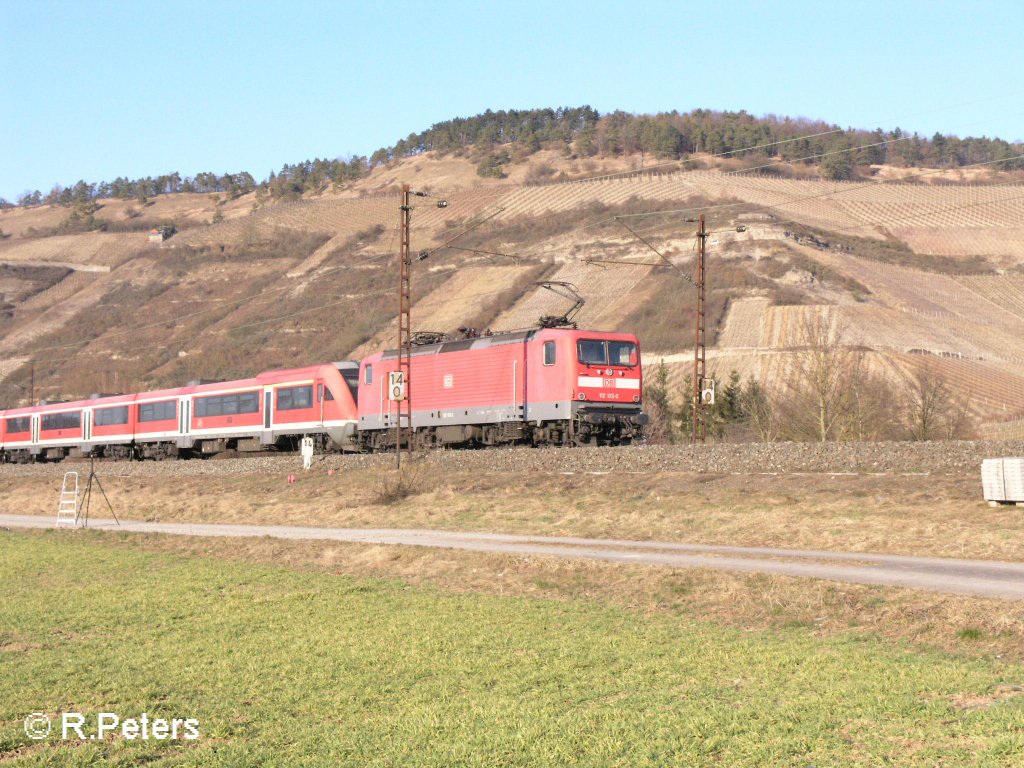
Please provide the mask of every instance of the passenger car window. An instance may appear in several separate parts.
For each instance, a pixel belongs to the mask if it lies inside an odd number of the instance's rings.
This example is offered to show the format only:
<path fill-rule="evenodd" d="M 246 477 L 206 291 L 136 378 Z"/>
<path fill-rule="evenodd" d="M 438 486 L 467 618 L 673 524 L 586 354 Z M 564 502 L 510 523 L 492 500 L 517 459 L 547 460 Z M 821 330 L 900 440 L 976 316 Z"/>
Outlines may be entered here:
<path fill-rule="evenodd" d="M 41 421 L 41 430 L 75 429 L 80 427 L 80 412 L 49 414 L 43 414 Z"/>
<path fill-rule="evenodd" d="M 98 409 L 94 411 L 94 426 L 124 425 L 128 423 L 128 406 L 119 406 L 114 407 Z"/>
<path fill-rule="evenodd" d="M 140 404 L 138 407 L 138 422 L 144 422 L 162 421 L 176 418 L 177 412 L 177 401 L 160 401 L 160 402 Z"/>
<path fill-rule="evenodd" d="M 15 417 L 6 419 L 7 431 L 9 433 L 13 433 L 30 432 L 30 419 L 27 417 Z"/>
<path fill-rule="evenodd" d="M 277 410 L 295 410 L 308 408 L 312 406 L 312 385 L 285 388 L 278 389 L 277 404 Z"/>

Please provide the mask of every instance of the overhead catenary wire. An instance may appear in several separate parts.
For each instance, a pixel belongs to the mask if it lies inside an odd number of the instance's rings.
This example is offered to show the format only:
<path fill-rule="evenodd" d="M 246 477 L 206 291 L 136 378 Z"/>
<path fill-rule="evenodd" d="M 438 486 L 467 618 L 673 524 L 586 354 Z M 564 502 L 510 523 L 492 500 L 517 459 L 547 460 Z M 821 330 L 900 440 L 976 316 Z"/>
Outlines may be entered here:
<path fill-rule="evenodd" d="M 898 180 L 882 179 L 861 183 L 852 183 L 837 189 L 825 192 L 791 198 L 778 203 L 756 204 L 745 202 L 724 203 L 707 206 L 696 206 L 630 214 L 622 214 L 619 218 L 640 218 L 726 209 L 743 206 L 752 206 L 759 209 L 775 209 L 801 202 L 827 198 L 871 187 L 888 185 L 948 172 L 948 169 L 934 169 L 905 176 Z M 986 166 L 1023 159 L 1024 153 L 1010 157 L 968 164 L 957 167 L 963 169 Z M 1002 184 L 986 185 L 986 188 L 1019 186 L 1021 182 L 1015 181 Z M 613 217 L 602 220 L 596 223 L 611 221 Z"/>
<path fill-rule="evenodd" d="M 523 260 L 522 256 L 516 254 L 486 250 L 482 249 L 448 245 L 444 247 L 454 250 L 492 257 L 504 257 L 518 262 Z"/>
<path fill-rule="evenodd" d="M 221 329 L 203 331 L 207 335 L 223 335 L 316 312 L 365 298 L 389 295 L 394 291 L 390 289 L 383 289 L 347 297 L 341 300 L 324 304 L 320 304 L 291 312 Z M 499 295 L 505 293 L 507 289 L 494 290 L 477 292 L 459 295 L 461 299 L 468 299 Z M 83 356 L 89 356 L 110 355 L 105 350 L 88 353 L 81 353 L 67 357 L 58 364 Z M 460 270 L 456 267 L 441 270 L 443 274 L 453 274 Z M 176 326 L 180 328 L 185 326 Z"/>
<path fill-rule="evenodd" d="M 754 206 L 763 209 L 775 209 L 796 203 L 829 197 L 858 189 L 888 184 L 892 184 L 892 180 L 885 179 L 861 184 L 854 184 L 842 189 L 788 199 L 779 203 Z M 159 321 L 152 323 L 97 337 L 32 350 L 31 354 L 71 348 L 91 343 L 101 339 L 117 338 L 134 334 L 141 330 L 167 325 L 168 321 Z M 647 217 L 701 211 L 720 210 L 749 203 L 728 203 L 715 205 L 618 215 L 609 219 L 602 220 L 597 223 L 614 221 L 624 225 L 623 219 Z M 987 161 L 961 166 L 961 168 L 980 167 L 1024 158 L 1023 154 L 997 160 Z M 951 207 L 930 213 L 947 212 L 1003 202 L 999 200 Z M 523 254 L 478 251 L 487 255 L 503 257 L 521 261 L 528 260 Z M 205 302 L 218 302 L 243 304 L 252 300 L 250 296 L 233 299 L 206 299 Z M 945 172 L 942 168 L 905 176 L 903 180 L 923 177 Z M 350 265 L 340 265 L 313 273 L 318 277 L 340 270 L 351 269 Z M 221 307 L 210 307 L 189 312 L 189 317 L 213 311 Z M 584 259 L 576 259 L 580 263 L 615 263 L 610 260 Z M 430 251 L 434 253 L 444 247 L 451 247 L 455 250 L 463 250 L 474 251 L 479 250 L 441 245 Z M 276 293 L 292 290 L 294 286 L 289 285 L 269 290 Z M 929 211 L 905 217 L 910 220 L 928 215 Z M 497 211 L 472 227 L 474 228 L 497 215 L 501 211 Z M 871 222 L 843 229 L 853 229 L 872 226 Z M 381 254 L 371 258 L 378 259 L 389 258 L 394 254 Z M 1007 186 L 1018 186 L 1019 182 L 1003 185 L 988 185 L 988 187 Z M 623 259 L 623 263 L 634 264 L 641 264 L 641 262 L 628 262 Z M 379 294 L 360 294 L 363 295 L 382 295 L 390 291 L 384 291 Z M 230 329 L 206 332 L 226 332 Z M 261 324 L 265 321 L 257 321 Z"/>
<path fill-rule="evenodd" d="M 504 207 L 499 207 L 494 212 L 474 223 L 446 241 L 432 249 L 425 250 L 420 254 L 419 259 L 425 259 L 437 251 L 450 247 L 452 243 L 477 229 L 489 220 L 502 213 L 505 209 Z"/>
<path fill-rule="evenodd" d="M 692 285 L 696 286 L 694 279 L 682 271 L 679 266 L 670 261 L 666 256 L 653 245 L 620 219 L 616 218 L 617 222 L 628 230 L 651 250 L 656 253 L 665 265 L 674 269 L 681 277 Z"/>
<path fill-rule="evenodd" d="M 166 326 L 168 321 L 160 321 L 142 326 L 136 326 L 132 329 L 68 343 L 33 350 L 30 354 L 35 355 L 43 352 L 74 348 L 99 341 L 133 334 L 153 327 Z M 800 202 L 829 197 L 862 188 L 893 183 L 893 180 L 884 179 L 861 184 L 854 184 L 845 188 L 819 194 L 803 196 L 772 204 L 753 206 L 760 209 L 777 209 Z M 699 211 L 721 210 L 751 204 L 747 203 L 728 203 L 709 206 L 699 206 L 633 214 L 622 214 L 611 219 L 597 220 L 595 224 L 613 220 L 624 225 L 622 218 L 649 217 Z M 225 333 L 297 316 L 329 306 L 334 306 L 345 303 L 353 299 L 347 298 L 341 301 L 301 310 L 284 315 L 213 331 L 203 329 L 202 333 Z M 427 252 L 432 254 L 444 248 L 469 252 L 494 257 L 502 257 L 520 261 L 542 261 L 535 259 L 527 259 L 523 254 L 513 254 L 450 245 L 454 240 L 466 233 L 462 233 Z M 714 155 L 720 157 L 815 137 L 839 132 L 843 129 L 828 131 L 732 150 Z M 1014 197 L 996 201 L 985 201 L 906 216 L 898 220 L 912 220 L 932 214 L 977 207 L 1017 199 Z M 852 147 L 803 159 L 812 159 L 828 155 L 859 150 L 913 137 L 907 136 L 867 145 Z M 644 262 L 589 259 L 575 259 L 576 262 L 596 266 L 609 263 L 618 263 L 642 266 Z M 997 164 L 1023 158 L 1024 154 L 1001 159 L 968 164 L 958 167 L 963 169 Z M 210 302 L 215 301 L 225 304 L 238 304 L 230 312 L 250 301 L 250 296 L 236 299 L 209 299 L 204 301 Z M 939 173 L 946 173 L 948 169 L 938 169 L 906 176 L 903 180 L 923 177 Z M 319 277 L 341 269 L 350 269 L 350 265 L 340 265 L 311 273 Z M 638 171 L 626 171 L 621 173 L 581 180 L 582 182 L 627 175 L 636 174 Z M 213 311 L 222 307 L 209 307 L 196 310 L 188 315 L 191 317 Z M 842 228 L 835 231 L 846 231 L 875 225 L 869 222 L 862 224 Z M 503 209 L 499 209 L 472 227 L 474 229 L 501 213 Z M 292 290 L 293 286 L 288 285 L 269 290 L 276 293 Z M 648 171 L 677 165 L 669 162 L 660 166 L 653 166 L 643 170 Z M 388 253 L 370 257 L 374 259 L 390 258 L 393 254 Z M 795 160 L 781 160 L 770 165 L 792 162 Z M 84 354 L 109 354 L 104 352 L 88 353 L 80 353 L 72 357 Z M 669 260 L 659 253 L 659 257 L 670 264 Z M 733 173 L 749 172 L 756 169 L 748 169 Z M 548 216 L 563 215 L 559 212 L 554 212 Z M 1012 185 L 987 185 L 988 187 L 1007 186 Z M 634 235 L 639 237 L 638 233 L 627 227 Z M 393 230 L 391 241 L 393 245 L 395 234 Z M 376 295 L 376 293 L 360 294 L 366 296 Z M 664 266 L 661 264 L 650 264 L 650 266 Z M 391 291 L 382 291 L 380 296 Z M 502 292 L 496 291 L 478 295 Z M 184 327 L 175 324 L 175 328 Z"/>
<path fill-rule="evenodd" d="M 798 159 L 782 159 L 754 168 L 749 168 L 726 172 L 724 175 L 737 175 L 756 170 L 799 161 L 859 151 L 866 148 L 884 145 L 892 142 L 910 140 L 914 138 L 914 133 L 901 137 L 897 137 L 872 144 L 855 146 Z M 550 186 L 584 184 L 627 176 L 644 175 L 652 171 L 672 167 L 676 172 L 681 170 L 677 162 L 672 162 L 588 178 L 552 182 L 538 186 Z M 719 153 L 712 153 L 710 157 L 719 157 L 774 145 L 807 139 L 836 132 L 844 132 L 844 129 L 836 129 L 832 131 L 821 132 Z M 685 209 L 673 209 L 642 214 L 622 214 L 626 216 L 651 216 L 682 211 L 693 212 L 748 205 L 750 203 L 741 202 L 714 206 L 697 206 Z M 554 211 L 538 217 L 532 217 L 534 221 L 564 216 L 564 211 Z M 592 224 L 602 224 L 616 217 L 605 219 L 597 219 Z M 1005 158 L 997 161 L 988 161 L 989 164 L 1011 160 L 1018 158 Z M 968 168 L 986 163 L 960 165 L 959 168 Z M 497 230 L 498 232 L 518 226 L 514 224 Z M 936 169 L 935 173 L 946 173 L 947 169 Z M 889 179 L 871 183 L 891 183 Z M 512 254 L 492 254 L 512 258 Z M 915 178 L 908 176 L 904 178 Z"/>
<path fill-rule="evenodd" d="M 560 184 L 586 183 L 614 179 L 626 176 L 645 175 L 655 171 L 671 168 L 679 171 L 681 161 L 677 160 L 639 168 L 563 181 L 556 181 L 534 185 L 537 186 L 552 186 Z M 844 133 L 845 129 L 836 128 L 828 131 L 794 137 L 716 153 L 706 153 L 710 158 L 722 158 L 741 153 L 819 137 L 836 133 Z"/>
<path fill-rule="evenodd" d="M 351 296 L 336 302 L 322 304 L 285 314 L 266 318 L 221 329 L 204 329 L 200 335 L 225 334 L 300 316 L 335 306 L 339 306 L 360 298 L 388 295 L 392 292 L 390 288 Z M 131 329 L 75 342 L 32 350 L 33 357 L 41 352 L 72 348 L 103 340 L 134 334 L 141 330 L 168 325 L 168 321 L 159 321 Z M 677 266 L 661 253 L 652 247 L 663 262 L 649 262 L 625 260 L 586 258 L 570 260 L 576 263 L 597 266 L 612 264 L 631 266 L 671 267 L 679 271 Z M 909 215 L 895 221 L 912 220 L 931 215 L 981 207 L 1024 198 L 1023 194 L 1011 197 L 960 205 Z M 447 246 L 455 250 L 463 250 L 493 256 L 507 257 L 518 262 L 530 261 L 548 264 L 549 260 L 529 259 L 523 255 L 484 251 L 476 249 Z M 800 197 L 769 206 L 757 206 L 764 208 L 774 208 L 797 202 L 830 196 L 837 193 L 830 192 L 817 195 Z M 460 298 L 476 298 L 504 293 L 506 289 L 468 294 L 462 294 Z M 251 296 L 234 299 L 210 299 L 204 301 L 220 301 L 242 305 L 249 301 Z M 85 355 L 90 356 L 109 355 L 105 350 L 89 353 L 76 353 L 60 363 Z M 352 268 L 348 265 L 340 265 L 315 273 L 318 277 L 324 274 Z M 988 165 L 1024 157 L 1022 155 L 999 160 L 976 163 L 966 167 Z M 210 307 L 189 312 L 189 318 L 215 310 L 222 307 Z M 869 223 L 839 228 L 833 231 L 847 231 L 877 224 Z M 888 179 L 856 186 L 860 187 L 891 183 Z M 987 185 L 988 188 L 1021 186 L 1018 182 L 1002 185 Z M 444 274 L 452 274 L 458 271 L 457 267 L 440 270 Z M 293 286 L 272 289 L 275 293 L 291 290 Z M 390 258 L 393 254 L 377 254 L 372 259 Z M 927 171 L 907 178 L 929 175 L 939 171 Z M 613 219 L 632 231 L 621 219 L 629 214 Z M 734 204 L 710 207 L 717 209 L 730 207 Z M 274 298 L 256 305 L 260 306 L 272 303 Z M 8 385 L 19 386 L 17 382 L 8 379 Z M 677 213 L 681 211 L 675 210 L 656 213 Z M 682 209 L 685 212 L 702 209 Z M 174 329 L 185 327 L 175 324 Z M 689 277 L 681 273 L 684 278 Z"/>
<path fill-rule="evenodd" d="M 837 128 L 828 130 L 719 152 L 705 154 L 712 158 L 724 158 L 729 156 L 811 139 L 838 133 L 846 133 L 848 129 Z M 624 176 L 645 175 L 653 171 L 672 168 L 680 171 L 679 160 L 648 166 L 644 166 L 640 168 L 564 181 L 557 181 L 535 185 L 542 186 L 591 182 L 619 178 Z M 973 104 L 1005 98 L 1004 94 L 958 104 L 895 118 L 887 122 L 898 122 L 903 119 Z M 849 152 L 880 145 L 895 141 L 912 140 L 918 134 L 912 133 L 870 145 L 866 145 L 834 151 L 838 153 Z M 782 159 L 759 168 L 800 161 L 800 159 Z M 728 173 L 743 173 L 754 169 L 746 168 Z M 803 160 L 826 156 L 822 154 L 808 157 Z M 976 121 L 973 125 L 979 125 Z"/>
<path fill-rule="evenodd" d="M 855 152 L 865 149 L 915 138 L 915 133 L 870 144 L 850 147 L 797 159 L 782 159 L 758 166 L 726 172 L 722 175 L 740 175 L 767 168 L 790 163 Z M 683 209 L 673 209 L 662 211 L 623 215 L 637 217 L 658 215 L 660 213 L 672 213 L 701 211 L 740 206 L 750 204 L 743 202 L 711 206 L 700 206 Z M 906 176 L 899 180 L 881 179 L 877 181 L 867 182 L 864 186 L 879 184 L 887 184 L 935 174 L 947 173 L 950 169 L 934 169 L 927 172 Z M 1001 163 L 1024 158 L 1023 154 L 996 160 L 984 161 L 957 166 L 956 170 Z M 799 202 L 805 199 L 810 200 L 819 196 L 815 195 L 787 202 Z M 737 150 L 734 152 L 749 151 L 750 148 Z M 821 196 L 829 196 L 838 192 L 830 192 Z M 757 207 L 774 207 L 761 205 Z M 976 121 L 973 125 L 980 124 Z"/>
<path fill-rule="evenodd" d="M 783 164 L 801 162 L 846 154 L 909 140 L 914 137 L 909 135 L 877 142 L 804 156 L 799 158 L 783 159 L 756 166 L 728 171 L 723 175 L 736 175 L 748 173 Z"/>
<path fill-rule="evenodd" d="M 362 294 L 327 304 L 321 304 L 294 312 L 216 330 L 204 329 L 199 335 L 228 333 L 290 318 L 344 304 L 362 297 L 386 295 L 392 292 L 388 289 Z M 36 356 L 41 353 L 77 347 L 130 335 L 157 327 L 168 327 L 168 320 L 141 325 L 137 325 L 123 331 L 103 334 L 99 336 L 62 344 L 34 349 L 30 354 Z M 453 242 L 481 225 L 501 212 L 504 208 L 500 208 L 489 215 L 474 223 L 444 243 L 431 250 L 428 254 L 447 247 Z M 247 303 L 251 306 L 251 297 L 244 296 L 239 298 L 229 299 L 208 299 L 203 301 L 238 305 L 236 309 Z M 214 306 L 189 312 L 187 319 L 223 308 L 223 306 Z M 340 265 L 316 272 L 317 278 L 336 271 L 352 268 L 347 265 Z M 270 289 L 275 295 L 294 289 L 291 284 Z M 97 351 L 93 353 L 77 353 L 66 360 L 88 355 L 107 355 L 106 351 Z M 276 296 L 268 300 L 256 303 L 256 307 L 267 305 L 277 300 Z M 379 259 L 392 257 L 394 253 L 385 253 L 372 258 Z M 176 322 L 171 328 L 178 329 L 186 327 Z M 449 273 L 456 270 L 450 269 L 443 271 Z"/>
<path fill-rule="evenodd" d="M 100 336 L 68 343 L 33 349 L 30 354 L 35 355 L 39 353 L 71 348 L 103 339 L 117 338 L 123 336 L 135 334 L 139 331 L 167 325 L 168 321 L 164 320 L 142 325 L 137 325 L 123 331 L 104 334 Z M 236 304 L 241 305 L 251 301 L 251 295 L 235 298 L 216 298 L 202 299 L 204 303 Z M 338 271 L 353 268 L 349 265 L 340 265 L 320 270 L 314 273 L 318 277 Z M 449 243 L 474 229 L 503 210 L 499 210 L 450 239 Z M 220 306 L 199 309 L 189 313 L 188 318 L 223 308 Z M 295 285 L 284 285 L 276 288 L 272 288 L 268 291 L 275 294 L 283 293 L 294 289 Z M 373 259 L 389 259 L 395 254 L 389 251 L 369 258 Z M 261 306 L 277 299 L 275 298 L 269 301 L 256 303 L 256 306 Z M 447 243 L 435 249 L 446 247 Z M 302 314 L 310 310 L 302 310 Z M 183 327 L 176 324 L 177 328 Z M 394 235 L 391 241 L 393 245 Z M 317 305 L 321 307 L 326 305 Z"/>
<path fill-rule="evenodd" d="M 838 133 L 845 133 L 845 129 L 837 128 L 826 131 L 770 142 L 754 145 L 747 147 L 712 154 L 713 157 L 726 157 L 730 155 L 753 151 L 760 149 L 767 148 L 800 141 L 805 141 L 810 139 Z"/>
<path fill-rule="evenodd" d="M 737 175 L 794 162 L 801 162 L 855 152 L 905 141 L 909 141 L 920 138 L 916 134 L 912 133 L 882 140 L 877 142 L 839 149 L 798 158 L 783 158 L 758 166 L 749 167 L 726 172 L 726 175 Z M 1024 113 L 1017 113 L 1014 117 Z"/>
<path fill-rule="evenodd" d="M 712 157 L 725 157 L 733 154 L 737 154 L 799 141 L 803 141 L 837 133 L 846 133 L 847 129 L 838 128 L 820 132 L 746 147 L 713 154 Z M 996 95 L 959 103 L 938 108 L 892 118 L 882 121 L 890 124 L 899 122 L 903 120 L 924 115 L 928 115 L 947 110 L 959 108 L 997 100 L 1004 100 L 1010 96 L 1019 96 L 1019 93 L 1007 94 L 1001 93 Z"/>
<path fill-rule="evenodd" d="M 229 328 L 206 332 L 212 335 L 222 335 L 237 331 L 277 322 L 290 318 L 344 304 L 350 301 L 366 297 L 381 296 L 387 296 L 394 292 L 390 288 L 350 297 L 344 300 L 309 307 L 285 314 L 272 317 L 265 317 L 255 322 Z M 493 291 L 480 291 L 468 294 L 462 294 L 460 298 L 467 299 L 482 298 L 488 296 L 499 296 L 505 293 L 509 289 L 500 289 Z M 83 355 L 75 354 L 57 361 L 54 367 L 58 367 Z M 0 385 L 17 386 L 16 382 L 0 379 Z M 88 355 L 105 355 L 109 352 L 96 352 L 84 353 Z M 458 271 L 457 266 L 444 271 L 451 273 Z"/>
<path fill-rule="evenodd" d="M 1024 199 L 1024 193 L 994 200 L 981 201 L 925 211 L 895 218 L 887 218 L 886 224 L 911 221 L 939 214 L 966 210 L 1018 200 Z M 867 227 L 880 226 L 876 223 L 870 221 L 865 223 L 831 229 L 832 232 L 844 232 Z M 1024 189 L 1024 185 L 1017 185 Z M 1010 184 L 1004 188 L 1010 188 Z"/>

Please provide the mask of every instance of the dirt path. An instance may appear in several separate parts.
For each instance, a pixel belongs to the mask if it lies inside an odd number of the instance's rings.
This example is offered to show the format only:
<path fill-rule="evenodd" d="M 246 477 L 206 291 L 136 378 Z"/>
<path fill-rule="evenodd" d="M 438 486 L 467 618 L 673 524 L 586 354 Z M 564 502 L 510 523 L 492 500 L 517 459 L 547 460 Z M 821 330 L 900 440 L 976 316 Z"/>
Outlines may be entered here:
<path fill-rule="evenodd" d="M 127 532 L 216 537 L 270 537 L 286 539 L 327 540 L 369 544 L 414 546 L 598 560 L 686 568 L 694 567 L 826 579 L 854 583 L 907 587 L 941 592 L 1024 600 L 1024 563 L 898 556 L 826 551 L 682 544 L 666 542 L 513 535 L 409 529 L 354 529 L 259 525 L 123 522 L 119 526 L 111 519 L 93 519 L 89 528 Z M 0 527 L 54 528 L 54 519 L 35 516 L 2 514 Z"/>

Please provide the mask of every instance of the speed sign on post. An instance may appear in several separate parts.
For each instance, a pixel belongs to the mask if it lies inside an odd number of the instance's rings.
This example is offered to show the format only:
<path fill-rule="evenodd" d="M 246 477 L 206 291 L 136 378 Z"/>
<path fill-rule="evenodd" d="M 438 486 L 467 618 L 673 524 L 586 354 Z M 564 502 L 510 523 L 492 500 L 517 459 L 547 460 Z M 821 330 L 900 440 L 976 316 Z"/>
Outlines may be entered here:
<path fill-rule="evenodd" d="M 389 390 L 390 400 L 395 401 L 404 401 L 406 398 L 406 383 L 404 371 L 394 371 L 389 373 L 389 382 L 388 386 Z"/>
<path fill-rule="evenodd" d="M 701 404 L 708 406 L 715 404 L 716 388 L 714 378 L 702 378 L 700 381 L 700 396 Z"/>

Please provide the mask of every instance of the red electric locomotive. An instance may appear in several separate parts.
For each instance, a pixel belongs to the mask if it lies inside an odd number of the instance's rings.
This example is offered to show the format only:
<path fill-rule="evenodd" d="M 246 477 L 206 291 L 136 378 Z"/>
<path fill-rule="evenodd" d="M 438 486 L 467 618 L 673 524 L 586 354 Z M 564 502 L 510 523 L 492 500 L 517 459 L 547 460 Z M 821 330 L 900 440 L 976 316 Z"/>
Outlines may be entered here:
<path fill-rule="evenodd" d="M 625 445 L 639 436 L 646 417 L 642 412 L 642 380 L 638 340 L 634 335 L 559 328 L 538 329 L 413 347 L 408 395 L 416 447 L 448 444 L 481 445 L 528 443 L 539 445 Z M 389 373 L 398 370 L 398 353 L 392 349 L 366 358 L 361 362 L 357 400 L 359 440 L 369 451 L 393 447 L 400 404 L 389 393 Z"/>

